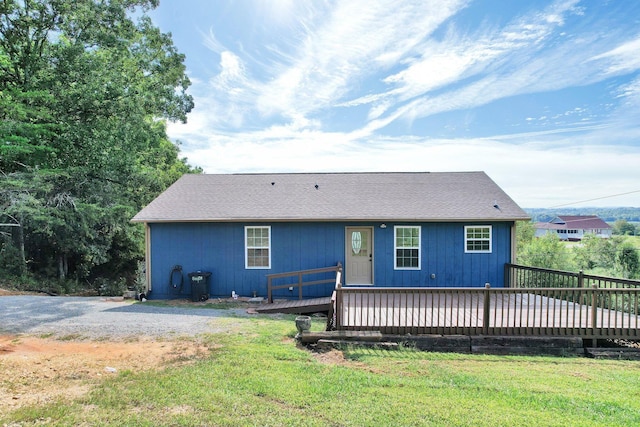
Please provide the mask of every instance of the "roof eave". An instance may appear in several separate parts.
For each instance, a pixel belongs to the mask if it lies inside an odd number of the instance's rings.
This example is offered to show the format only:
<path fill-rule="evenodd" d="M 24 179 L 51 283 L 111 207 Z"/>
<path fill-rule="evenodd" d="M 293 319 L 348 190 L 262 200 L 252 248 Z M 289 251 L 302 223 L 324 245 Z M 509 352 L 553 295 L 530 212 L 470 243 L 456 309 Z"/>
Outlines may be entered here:
<path fill-rule="evenodd" d="M 471 217 L 449 218 L 403 218 L 351 217 L 329 218 L 294 218 L 290 217 L 286 218 L 260 218 L 254 217 L 232 218 L 185 218 L 181 219 L 161 218 L 135 218 L 130 221 L 133 223 L 225 223 L 248 222 L 344 222 L 348 221 L 359 222 L 501 222 L 528 221 L 532 218 L 524 216 L 525 217 Z"/>

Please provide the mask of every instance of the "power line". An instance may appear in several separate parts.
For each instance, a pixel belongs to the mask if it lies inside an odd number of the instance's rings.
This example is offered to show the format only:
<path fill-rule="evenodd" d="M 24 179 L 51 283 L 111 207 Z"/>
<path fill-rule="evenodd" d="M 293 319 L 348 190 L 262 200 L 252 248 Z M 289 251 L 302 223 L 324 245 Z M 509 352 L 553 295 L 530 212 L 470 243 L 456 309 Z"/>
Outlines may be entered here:
<path fill-rule="evenodd" d="M 635 191 L 630 191 L 628 192 L 610 195 L 586 200 L 578 201 L 575 202 L 551 206 L 547 209 L 551 209 L 560 207 L 571 206 L 577 204 L 583 203 L 600 200 L 631 194 L 636 193 L 640 193 L 640 190 L 633 190 Z"/>

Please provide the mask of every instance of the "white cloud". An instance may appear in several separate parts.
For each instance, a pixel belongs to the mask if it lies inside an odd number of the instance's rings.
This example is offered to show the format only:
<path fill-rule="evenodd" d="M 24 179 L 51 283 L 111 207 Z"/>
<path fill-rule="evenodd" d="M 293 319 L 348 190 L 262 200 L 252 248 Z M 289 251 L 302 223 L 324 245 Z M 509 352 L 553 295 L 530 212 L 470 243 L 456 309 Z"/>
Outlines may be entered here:
<path fill-rule="evenodd" d="M 532 64 L 532 57 L 539 52 L 541 43 L 550 37 L 556 29 L 564 24 L 564 15 L 576 13 L 575 0 L 554 4 L 543 12 L 534 12 L 530 16 L 520 17 L 500 31 L 491 31 L 487 28 L 481 28 L 472 34 L 462 35 L 453 29 L 448 30 L 441 42 L 428 38 L 421 40 L 412 52 L 418 57 L 404 60 L 405 67 L 382 80 L 391 88 L 384 92 L 371 94 L 340 104 L 346 106 L 355 106 L 367 103 L 372 103 L 368 118 L 373 121 L 366 126 L 372 130 L 386 126 L 402 116 L 410 120 L 454 109 L 475 107 L 503 97 L 534 90 L 534 83 L 541 81 L 558 67 L 554 62 L 541 60 Z M 447 91 L 449 85 L 458 83 L 463 79 L 468 79 L 468 84 Z M 516 71 L 524 65 L 530 68 L 520 73 Z M 442 93 L 436 96 L 430 94 L 440 88 Z M 382 117 L 388 110 L 390 115 L 386 118 Z"/>
<path fill-rule="evenodd" d="M 508 96 L 567 87 L 582 79 L 581 85 L 595 80 L 595 69 L 586 65 L 590 53 L 574 43 L 589 44 L 585 38 L 562 44 L 540 56 L 540 45 L 564 24 L 566 15 L 581 13 L 576 7 L 576 1 L 563 1 L 552 4 L 542 11 L 519 17 L 499 31 L 482 28 L 463 36 L 451 26 L 440 41 L 431 40 L 430 35 L 449 18 L 467 6 L 464 2 L 454 0 L 446 2 L 355 2 L 340 2 L 331 7 L 308 8 L 301 10 L 304 32 L 295 34 L 299 41 L 293 50 L 285 53 L 284 46 L 273 48 L 281 62 L 272 62 L 262 70 L 266 75 L 250 78 L 240 56 L 223 48 L 211 31 L 206 39 L 207 45 L 222 56 L 222 71 L 217 78 L 218 87 L 235 103 L 233 107 L 234 118 L 227 118 L 228 123 L 246 123 L 246 115 L 260 113 L 261 120 L 272 118 L 300 123 L 321 111 L 338 106 L 349 109 L 367 104 L 371 105 L 367 118 L 370 122 L 361 126 L 365 133 L 380 129 L 403 117 L 410 120 L 460 108 L 472 108 Z M 393 71 L 379 80 L 388 87 L 383 91 L 345 100 L 366 79 L 385 71 Z M 291 18 L 292 2 L 282 2 L 273 13 Z M 431 95 L 432 91 L 444 88 L 438 96 Z M 464 86 L 458 84 L 463 78 L 468 82 Z M 455 90 L 447 87 L 455 83 Z"/>
<path fill-rule="evenodd" d="M 212 28 L 207 34 L 200 32 L 200 34 L 203 39 L 203 43 L 207 48 L 216 53 L 220 53 L 226 50 L 223 45 L 219 42 L 214 33 Z"/>
<path fill-rule="evenodd" d="M 506 143 L 498 139 L 433 139 L 413 137 L 372 137 L 365 141 L 351 139 L 345 134 L 307 131 L 303 133 L 277 134 L 266 132 L 249 133 L 238 136 L 211 136 L 206 147 L 184 152 L 192 159 L 199 159 L 196 163 L 210 173 L 344 171 L 449 171 L 484 170 L 522 207 L 543 207 L 563 204 L 640 189 L 640 171 L 637 167 L 640 161 L 640 152 L 633 146 L 571 146 L 561 139 L 537 139 L 526 136 L 529 141 L 516 144 Z M 619 200 L 620 205 L 640 205 L 640 193 Z M 601 176 L 607 176 L 607 182 L 601 180 Z"/>
<path fill-rule="evenodd" d="M 220 61 L 221 71 L 218 76 L 214 79 L 215 85 L 232 92 L 236 90 L 238 86 L 246 82 L 244 66 L 238 56 L 229 51 L 222 51 L 220 57 Z"/>
<path fill-rule="evenodd" d="M 622 30 L 575 22 L 582 12 L 575 1 L 555 2 L 542 10 L 526 7 L 530 12 L 499 26 L 488 21 L 464 31 L 456 17 L 466 2 L 417 1 L 282 2 L 269 11 L 278 18 L 250 31 L 256 45 L 237 43 L 232 47 L 224 46 L 211 30 L 202 40 L 217 61 L 209 76 L 192 78 L 196 105 L 187 125 L 169 124 L 170 137 L 184 141 L 183 154 L 208 173 L 240 172 L 484 170 L 522 206 L 541 207 L 564 204 L 638 189 L 640 160 L 638 114 L 640 103 L 640 78 L 613 79 L 640 70 L 640 39 Z M 605 81 L 613 94 L 606 107 L 595 112 L 596 103 L 563 104 L 556 109 L 523 109 L 521 128 L 506 128 L 487 138 L 433 139 L 428 131 L 419 136 L 382 136 L 379 131 L 398 132 L 403 120 L 419 129 L 421 118 L 451 111 L 477 113 L 474 108 L 521 94 L 546 94 Z M 619 202 L 606 200 L 606 204 L 640 205 L 637 193 Z M 538 132 L 517 132 L 512 129 L 532 129 L 543 121 L 547 127 Z M 276 29 L 267 42 L 260 41 L 261 32 Z M 456 125 L 465 126 L 458 113 Z M 265 0 L 258 8 L 269 8 Z"/>
<path fill-rule="evenodd" d="M 632 72 L 640 69 L 640 36 L 634 40 L 629 41 L 609 51 L 599 55 L 594 56 L 592 60 L 605 60 L 609 62 L 606 72 L 609 74 L 615 74 Z"/>
<path fill-rule="evenodd" d="M 272 80 L 265 84 L 257 103 L 264 114 L 281 114 L 288 116 L 294 111 L 304 114 L 338 103 L 352 90 L 352 86 L 379 68 L 393 64 L 413 49 L 417 43 L 433 31 L 446 19 L 453 15 L 463 4 L 459 1 L 425 3 L 421 1 L 400 3 L 393 1 L 384 2 L 351 1 L 337 3 L 326 20 L 310 29 L 300 44 L 290 64 L 283 64 Z"/>
<path fill-rule="evenodd" d="M 618 97 L 623 98 L 633 98 L 640 99 L 640 77 L 639 77 L 629 83 L 622 86 L 619 91 Z"/>

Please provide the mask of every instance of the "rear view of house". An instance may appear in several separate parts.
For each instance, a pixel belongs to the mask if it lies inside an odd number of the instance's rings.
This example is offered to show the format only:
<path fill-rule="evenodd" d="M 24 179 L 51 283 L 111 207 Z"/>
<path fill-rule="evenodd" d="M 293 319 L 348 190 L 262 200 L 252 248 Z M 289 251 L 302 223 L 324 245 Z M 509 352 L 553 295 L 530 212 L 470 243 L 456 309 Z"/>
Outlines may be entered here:
<path fill-rule="evenodd" d="M 451 173 L 337 173 L 185 175 L 135 216 L 132 221 L 146 224 L 147 295 L 152 298 L 171 298 L 191 295 L 189 273 L 206 272 L 210 295 L 229 296 L 234 292 L 240 296 L 266 295 L 267 274 L 334 266 L 340 263 L 344 266 L 344 284 L 401 287 L 481 287 L 489 282 L 493 288 L 504 285 L 504 264 L 515 260 L 515 221 L 530 219 L 525 212 L 483 172 L 455 172 Z M 329 296 L 334 287 L 328 285 L 309 288 L 307 297 Z M 285 288 L 278 297 L 292 297 Z"/>
<path fill-rule="evenodd" d="M 572 241 L 581 241 L 585 236 L 590 235 L 602 238 L 609 238 L 612 234 L 612 227 L 596 215 L 581 215 L 579 216 L 558 216 L 549 222 L 539 222 L 535 224 L 536 231 L 535 236 L 541 237 L 549 233 L 555 233 L 561 240 Z"/>

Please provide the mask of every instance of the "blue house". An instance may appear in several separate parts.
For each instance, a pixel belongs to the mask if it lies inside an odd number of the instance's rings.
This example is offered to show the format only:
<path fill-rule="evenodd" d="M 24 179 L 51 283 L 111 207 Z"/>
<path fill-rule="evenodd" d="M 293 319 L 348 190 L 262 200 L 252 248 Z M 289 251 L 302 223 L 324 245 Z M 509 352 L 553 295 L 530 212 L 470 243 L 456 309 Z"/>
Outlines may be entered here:
<path fill-rule="evenodd" d="M 229 296 L 234 292 L 241 296 L 266 296 L 268 274 L 335 266 L 339 261 L 344 267 L 344 286 L 359 285 L 394 287 L 481 287 L 488 283 L 493 287 L 504 286 L 504 264 L 513 262 L 515 257 L 515 222 L 530 218 L 512 199 L 483 172 L 426 173 L 346 173 L 222 174 L 185 175 L 138 213 L 132 221 L 145 224 L 147 292 L 149 298 L 162 299 L 191 296 L 190 273 L 204 272 L 208 275 L 208 293 L 212 296 Z M 333 286 L 329 285 L 305 288 L 305 297 L 330 296 Z M 285 288 L 278 297 L 296 297 Z"/>

